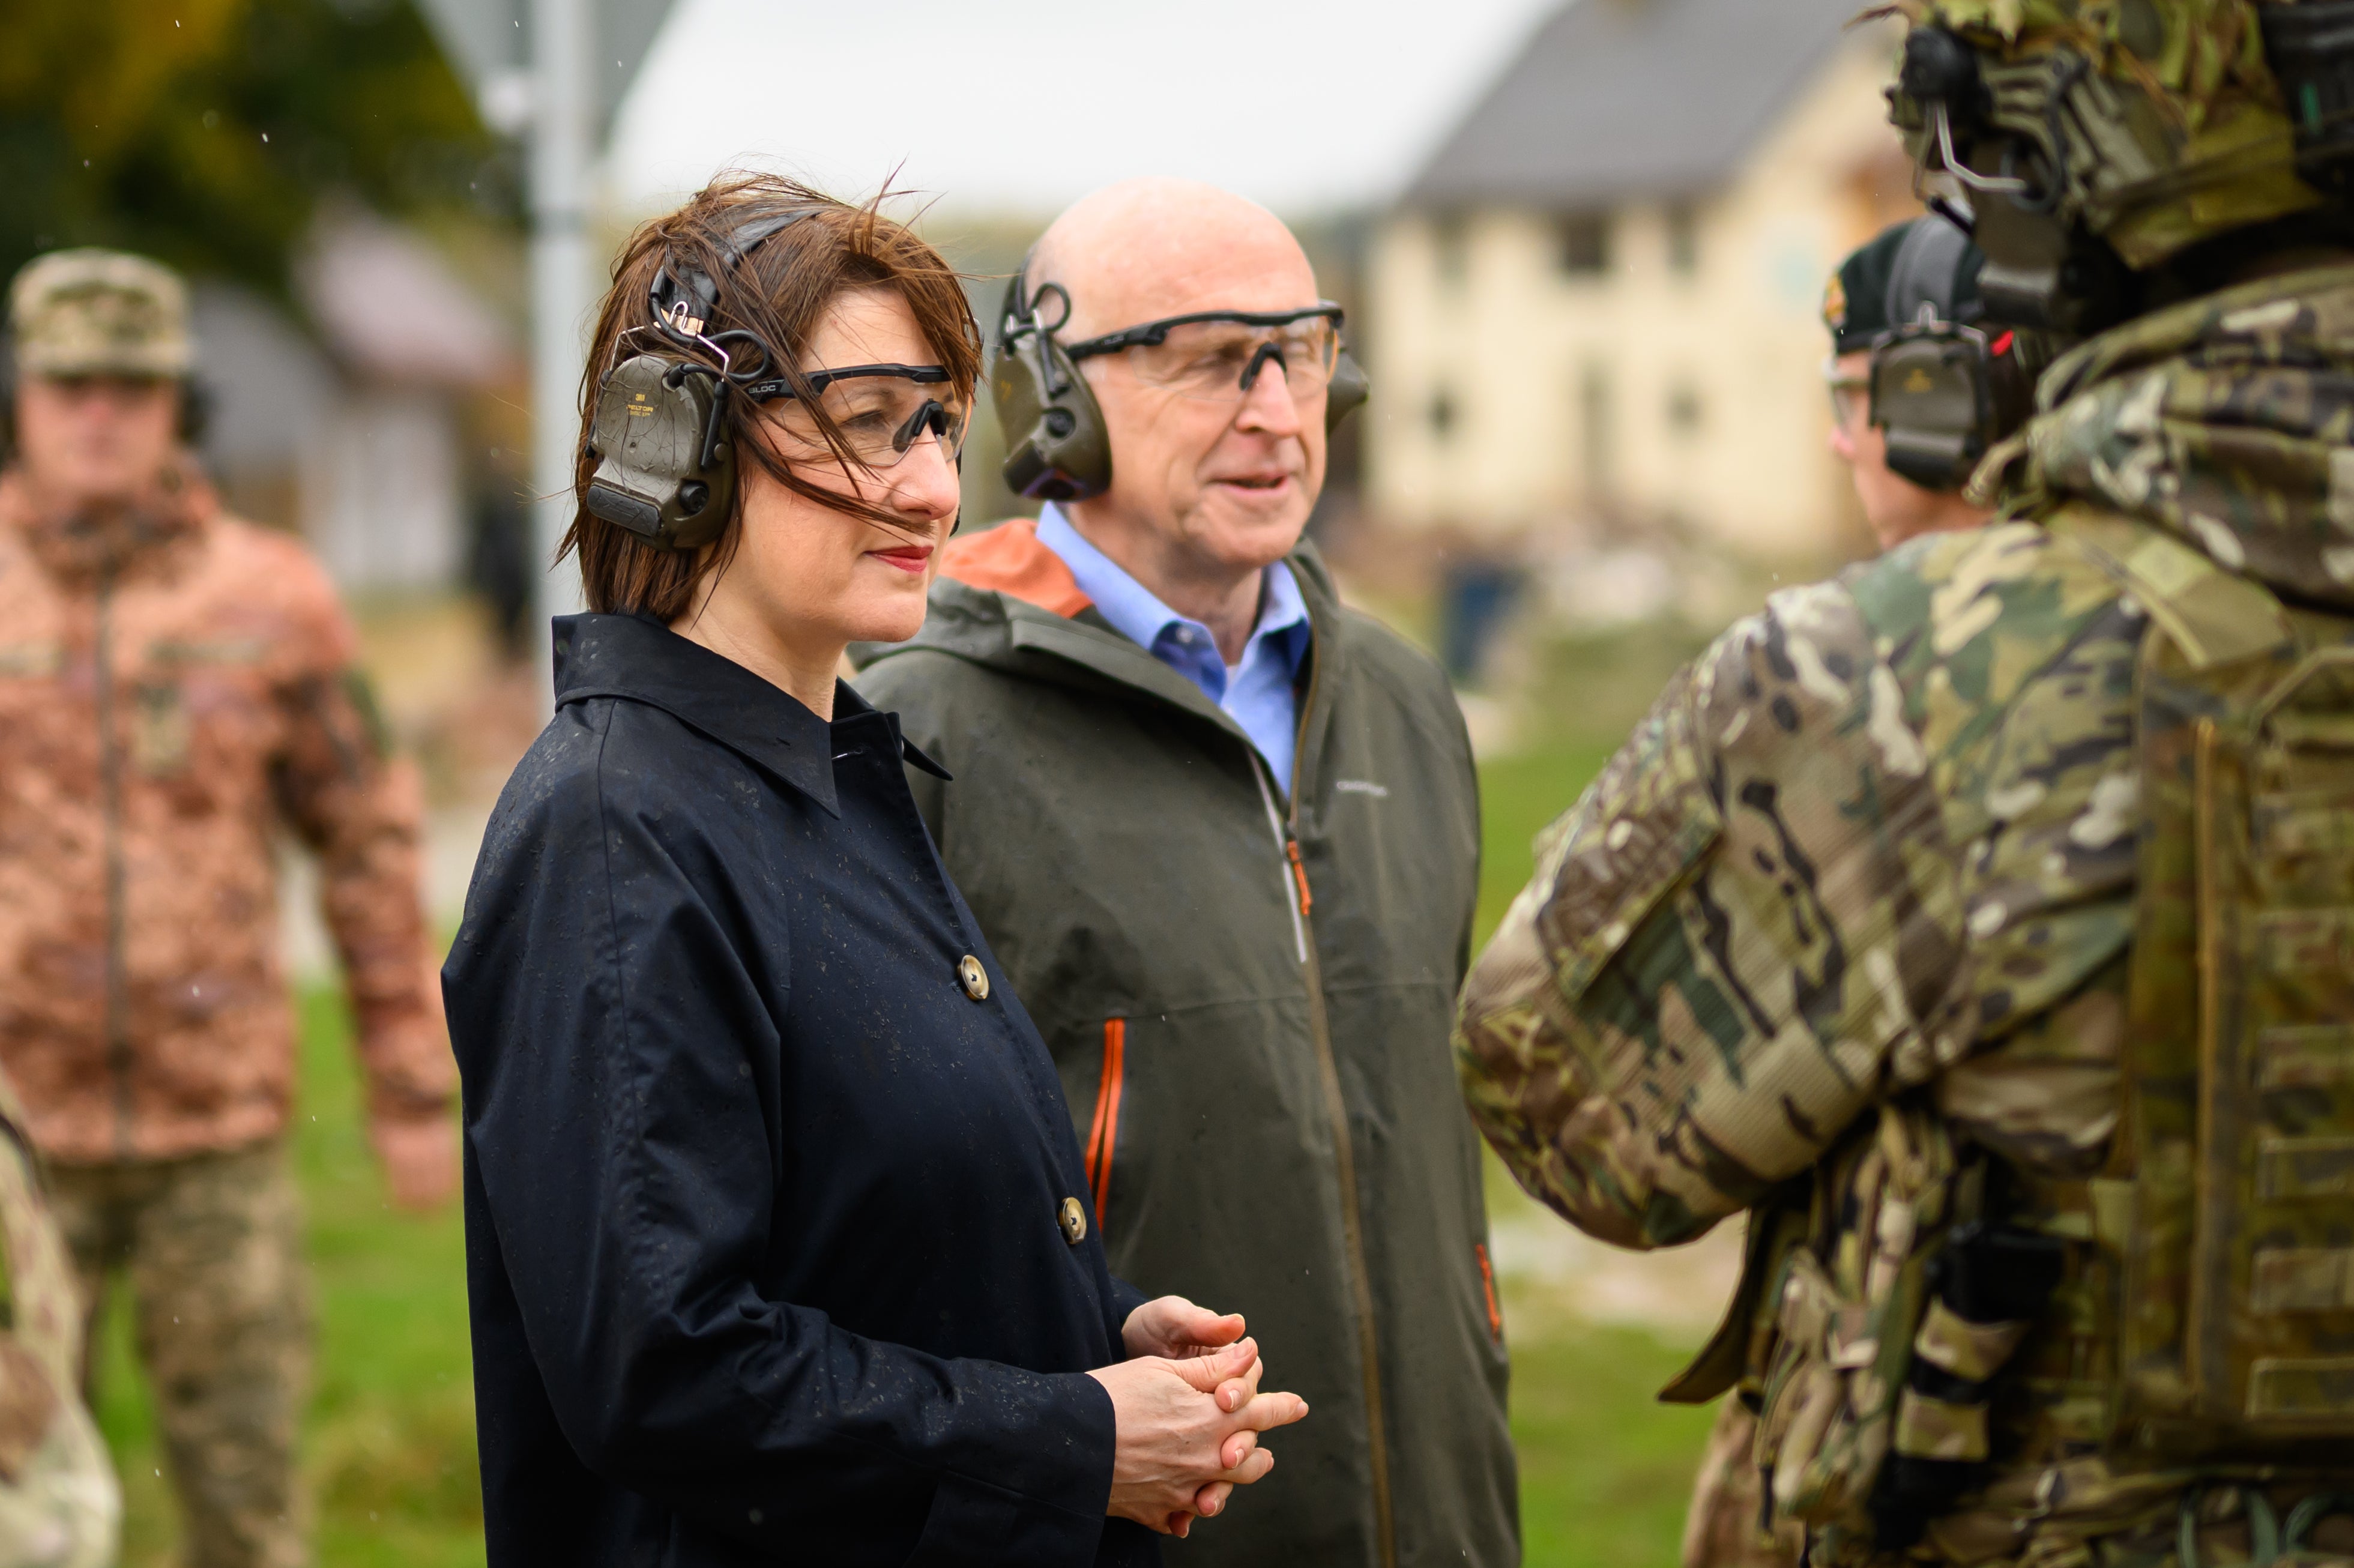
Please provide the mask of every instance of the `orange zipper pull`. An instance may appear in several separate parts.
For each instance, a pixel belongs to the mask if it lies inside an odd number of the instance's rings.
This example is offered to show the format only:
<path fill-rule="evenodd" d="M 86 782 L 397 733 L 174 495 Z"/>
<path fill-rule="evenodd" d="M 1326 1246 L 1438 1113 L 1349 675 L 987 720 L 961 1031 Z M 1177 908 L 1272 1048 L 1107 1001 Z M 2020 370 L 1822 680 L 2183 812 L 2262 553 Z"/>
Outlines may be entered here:
<path fill-rule="evenodd" d="M 1301 855 L 1297 840 L 1288 838 L 1286 842 L 1287 853 L 1298 885 L 1300 913 L 1304 917 L 1310 912 L 1312 901 Z"/>

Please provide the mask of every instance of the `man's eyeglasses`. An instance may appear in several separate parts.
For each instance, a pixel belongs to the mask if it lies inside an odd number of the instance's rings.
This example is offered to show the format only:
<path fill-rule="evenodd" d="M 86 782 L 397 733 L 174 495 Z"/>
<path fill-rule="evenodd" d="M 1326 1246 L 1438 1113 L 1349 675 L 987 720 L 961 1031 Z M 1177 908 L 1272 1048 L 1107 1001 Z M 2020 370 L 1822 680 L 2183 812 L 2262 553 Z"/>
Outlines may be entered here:
<path fill-rule="evenodd" d="M 822 429 L 810 411 L 811 398 L 829 416 L 854 460 L 870 470 L 889 469 L 902 461 L 929 433 L 938 440 L 943 457 L 953 466 L 970 429 L 970 408 L 960 402 L 943 402 L 925 389 L 950 381 L 949 370 L 940 366 L 867 365 L 805 373 L 807 399 L 780 376 L 746 386 L 745 394 L 758 402 L 787 401 L 775 421 L 790 440 L 813 451 L 826 447 Z"/>
<path fill-rule="evenodd" d="M 1206 312 L 1165 318 L 1065 346 L 1071 360 L 1123 353 L 1139 381 L 1197 400 L 1233 402 L 1247 396 L 1269 365 L 1277 368 L 1295 400 L 1313 397 L 1330 384 L 1339 352 L 1343 308 L 1329 302 L 1286 313 Z"/>

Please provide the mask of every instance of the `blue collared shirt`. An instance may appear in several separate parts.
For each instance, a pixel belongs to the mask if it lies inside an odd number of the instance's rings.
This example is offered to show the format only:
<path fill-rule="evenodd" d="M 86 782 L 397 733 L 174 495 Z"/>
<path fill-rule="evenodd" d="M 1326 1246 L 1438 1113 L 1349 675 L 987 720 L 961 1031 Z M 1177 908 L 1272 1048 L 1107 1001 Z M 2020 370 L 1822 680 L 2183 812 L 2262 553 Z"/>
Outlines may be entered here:
<path fill-rule="evenodd" d="M 1207 626 L 1175 612 L 1078 533 L 1058 508 L 1050 503 L 1041 507 L 1035 536 L 1065 562 L 1077 585 L 1113 628 L 1190 680 L 1234 720 L 1261 753 L 1282 791 L 1290 791 L 1298 715 L 1295 681 L 1310 645 L 1310 621 L 1297 580 L 1288 565 L 1278 560 L 1266 567 L 1259 619 L 1236 665 L 1226 666 Z"/>

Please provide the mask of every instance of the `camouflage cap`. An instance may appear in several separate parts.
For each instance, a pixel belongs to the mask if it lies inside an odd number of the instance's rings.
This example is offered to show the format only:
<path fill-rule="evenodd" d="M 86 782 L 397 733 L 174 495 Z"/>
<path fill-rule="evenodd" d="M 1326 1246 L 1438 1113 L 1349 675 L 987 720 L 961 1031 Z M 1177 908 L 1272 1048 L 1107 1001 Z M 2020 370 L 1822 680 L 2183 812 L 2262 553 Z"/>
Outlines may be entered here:
<path fill-rule="evenodd" d="M 157 262 L 128 253 L 97 249 L 50 251 L 24 266 L 10 289 L 9 319 L 18 374 L 48 376 L 95 375 L 180 377 L 189 374 L 193 358 L 186 288 L 178 276 Z"/>
<path fill-rule="evenodd" d="M 2063 174 L 2061 210 L 2108 241 L 2131 267 L 2148 268 L 2199 240 L 2315 206 L 2321 196 L 2296 174 L 2296 132 L 2265 49 L 2264 16 L 2289 7 L 2285 0 L 1893 0 L 1889 6 L 1916 28 L 1939 28 L 1956 35 L 1981 60 L 1989 124 L 2026 142 Z M 1929 122 L 1901 86 L 1891 94 L 1894 116 L 1916 158 L 1932 152 Z"/>

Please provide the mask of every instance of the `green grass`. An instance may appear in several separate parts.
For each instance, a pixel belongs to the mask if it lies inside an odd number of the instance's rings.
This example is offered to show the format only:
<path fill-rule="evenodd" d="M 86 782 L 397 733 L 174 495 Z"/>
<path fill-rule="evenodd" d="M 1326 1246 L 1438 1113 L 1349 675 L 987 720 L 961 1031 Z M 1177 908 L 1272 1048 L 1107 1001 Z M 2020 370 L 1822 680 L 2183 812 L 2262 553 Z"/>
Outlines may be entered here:
<path fill-rule="evenodd" d="M 455 1209 L 419 1219 L 388 1207 L 362 1133 L 345 1012 L 333 993 L 311 990 L 302 996 L 303 1075 L 295 1125 L 295 1159 L 307 1208 L 319 1345 L 303 1464 L 316 1505 L 318 1560 L 328 1568 L 454 1568 L 483 1562 L 460 1220 Z M 1684 1353 L 1638 1330 L 1563 1322 L 1532 1310 L 1513 1314 L 1513 1425 L 1522 1467 L 1524 1531 L 1529 1568 L 1661 1568 L 1673 1562 L 1690 1478 L 1711 1414 L 1657 1405 L 1651 1394 L 1680 1366 Z M 1533 835 L 1574 801 L 1643 704 L 1626 693 L 1660 673 L 1659 656 L 1615 649 L 1547 671 L 1581 701 L 1542 722 L 1545 744 L 1482 766 L 1484 842 L 1479 927 L 1482 940 L 1529 875 Z M 127 1304 L 118 1293 L 102 1325 L 98 1412 L 124 1478 L 127 1506 L 125 1568 L 159 1568 L 174 1560 L 177 1534 L 145 1386 L 133 1358 Z M 1527 1201 L 1499 1191 L 1499 1204 Z"/>
<path fill-rule="evenodd" d="M 1658 1404 L 1653 1396 L 1690 1358 L 1688 1350 L 1669 1347 L 1641 1330 L 1587 1325 L 1514 1336 L 1511 1426 L 1519 1453 L 1525 1562 L 1529 1568 L 1670 1568 L 1675 1562 L 1694 1471 L 1714 1410 Z"/>
<path fill-rule="evenodd" d="M 1484 762 L 1480 768 L 1482 851 L 1475 942 L 1483 944 L 1532 874 L 1534 836 L 1571 806 L 1613 750 L 1615 743 L 1574 739 Z"/>
<path fill-rule="evenodd" d="M 390 1209 L 364 1139 L 345 1012 L 334 994 L 314 991 L 302 997 L 303 1075 L 295 1126 L 295 1163 L 306 1203 L 318 1344 L 303 1465 L 317 1508 L 317 1558 L 331 1568 L 451 1568 L 483 1563 L 460 1213 L 455 1207 L 421 1218 Z M 176 1527 L 145 1384 L 133 1361 L 127 1302 L 119 1289 L 107 1314 L 99 1364 L 99 1419 L 117 1456 L 127 1499 L 124 1568 L 158 1568 L 175 1560 Z"/>

